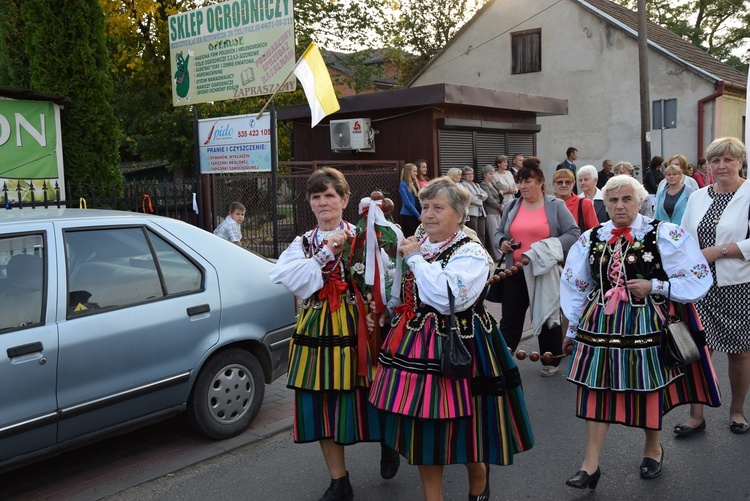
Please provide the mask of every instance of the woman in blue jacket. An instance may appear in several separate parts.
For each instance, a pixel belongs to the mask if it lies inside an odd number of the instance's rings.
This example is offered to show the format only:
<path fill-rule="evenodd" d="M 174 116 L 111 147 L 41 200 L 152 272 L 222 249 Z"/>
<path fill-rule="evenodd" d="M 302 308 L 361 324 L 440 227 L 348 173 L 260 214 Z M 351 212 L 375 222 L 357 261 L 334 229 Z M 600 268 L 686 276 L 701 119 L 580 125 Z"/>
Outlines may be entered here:
<path fill-rule="evenodd" d="M 401 228 L 405 237 L 412 236 L 419 224 L 419 219 L 421 212 L 421 207 L 418 198 L 417 166 L 412 163 L 406 163 L 403 168 L 399 188 L 399 195 L 401 200 L 400 221 Z"/>
<path fill-rule="evenodd" d="M 666 183 L 662 189 L 657 192 L 655 206 L 655 213 L 654 218 L 658 220 L 665 221 L 680 225 L 686 208 L 689 196 L 695 191 L 694 188 L 683 183 L 683 173 L 678 165 L 668 165 L 664 171 Z"/>

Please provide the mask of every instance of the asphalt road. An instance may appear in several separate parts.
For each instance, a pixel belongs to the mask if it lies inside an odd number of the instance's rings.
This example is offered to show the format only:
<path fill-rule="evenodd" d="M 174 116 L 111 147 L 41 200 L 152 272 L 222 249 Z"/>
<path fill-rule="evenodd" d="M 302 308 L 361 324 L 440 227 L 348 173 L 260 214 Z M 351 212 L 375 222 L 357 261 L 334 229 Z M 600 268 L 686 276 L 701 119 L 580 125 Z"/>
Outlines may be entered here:
<path fill-rule="evenodd" d="M 603 449 L 601 463 L 602 477 L 595 494 L 599 500 L 750 500 L 750 434 L 739 436 L 728 431 L 728 401 L 720 409 L 706 409 L 707 432 L 687 438 L 675 438 L 671 432 L 672 427 L 686 417 L 688 407 L 680 407 L 665 417 L 662 441 L 665 453 L 664 474 L 655 480 L 645 481 L 639 477 L 638 468 L 642 458 L 643 431 L 619 426 L 612 426 Z M 252 500 L 318 500 L 330 482 L 317 444 L 294 445 L 290 432 L 286 431 L 268 439 L 253 443 L 112 495 L 106 500 L 201 500 L 218 498 Z M 578 470 L 584 454 L 584 422 L 574 417 L 575 388 L 561 373 L 551 378 L 538 377 L 540 364 L 527 361 L 519 362 L 536 441 L 533 450 L 516 456 L 515 465 L 505 467 L 493 467 L 491 471 L 492 499 L 514 500 L 533 499 L 568 500 L 589 499 L 592 494 L 565 486 L 564 481 Z M 372 501 L 422 500 L 422 491 L 417 469 L 402 461 L 401 470 L 393 480 L 385 481 L 379 477 L 379 447 L 374 444 L 358 444 L 347 449 L 347 463 L 357 499 Z M 446 500 L 467 499 L 467 481 L 464 467 L 457 465 L 445 469 L 444 496 Z M 727 394 L 726 356 L 716 353 L 714 360 L 722 388 Z M 528 352 L 536 348 L 535 340 L 526 340 L 520 346 Z"/>

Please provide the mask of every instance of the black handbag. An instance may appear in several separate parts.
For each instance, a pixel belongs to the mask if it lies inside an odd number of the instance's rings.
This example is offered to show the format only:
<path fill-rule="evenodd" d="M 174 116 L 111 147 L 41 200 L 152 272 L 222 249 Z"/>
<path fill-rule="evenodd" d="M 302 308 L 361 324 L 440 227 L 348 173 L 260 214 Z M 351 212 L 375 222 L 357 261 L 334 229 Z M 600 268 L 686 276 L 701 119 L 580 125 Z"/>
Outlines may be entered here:
<path fill-rule="evenodd" d="M 490 284 L 486 295 L 485 300 L 492 302 L 498 303 L 502 303 L 503 299 L 504 284 L 505 280 L 502 279 Z M 499 267 L 498 265 L 494 273 L 495 276 L 505 271 Z"/>
<path fill-rule="evenodd" d="M 660 344 L 660 348 L 663 364 L 666 369 L 671 370 L 684 367 L 700 359 L 700 353 L 692 334 L 687 324 L 675 315 L 673 306 L 671 302 L 671 285 L 668 286 L 667 311 L 661 334 Z"/>
<path fill-rule="evenodd" d="M 449 329 L 446 339 L 443 345 L 443 349 L 441 361 L 441 372 L 444 377 L 455 379 L 469 378 L 471 374 L 472 362 L 471 355 L 460 336 L 460 332 L 455 317 L 454 297 L 449 285 L 448 287 L 448 294 L 450 309 L 450 313 L 448 321 Z"/>

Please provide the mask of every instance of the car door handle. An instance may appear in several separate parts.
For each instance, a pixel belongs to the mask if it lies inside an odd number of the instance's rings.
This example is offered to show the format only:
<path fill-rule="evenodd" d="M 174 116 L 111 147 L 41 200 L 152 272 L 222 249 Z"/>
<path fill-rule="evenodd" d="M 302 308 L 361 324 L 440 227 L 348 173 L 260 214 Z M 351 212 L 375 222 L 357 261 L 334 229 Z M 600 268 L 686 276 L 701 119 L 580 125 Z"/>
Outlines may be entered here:
<path fill-rule="evenodd" d="M 7 349 L 7 354 L 9 358 L 13 358 L 24 355 L 37 352 L 41 352 L 44 348 L 42 342 L 35 342 L 27 344 L 11 347 Z"/>
<path fill-rule="evenodd" d="M 210 306 L 207 304 L 201 304 L 203 305 L 199 305 L 187 308 L 187 312 L 188 316 L 192 316 L 204 313 L 210 312 Z"/>

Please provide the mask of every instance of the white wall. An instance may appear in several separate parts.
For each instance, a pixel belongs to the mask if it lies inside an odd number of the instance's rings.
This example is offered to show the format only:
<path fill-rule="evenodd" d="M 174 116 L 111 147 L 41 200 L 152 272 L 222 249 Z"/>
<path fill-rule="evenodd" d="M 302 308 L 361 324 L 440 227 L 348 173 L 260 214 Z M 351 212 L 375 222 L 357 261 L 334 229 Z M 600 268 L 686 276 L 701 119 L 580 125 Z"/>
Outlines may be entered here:
<path fill-rule="evenodd" d="M 428 69 L 415 81 L 414 86 L 445 82 L 566 99 L 569 103 L 569 116 L 539 117 L 538 152 L 546 172 L 551 173 L 564 158 L 568 145 L 579 149 L 578 166 L 592 164 L 600 168 L 603 158 L 640 164 L 640 108 L 637 40 L 584 8 L 573 0 L 496 0 L 445 51 L 434 59 Z M 715 91 L 712 84 L 684 67 L 673 62 L 654 50 L 649 50 L 650 100 L 678 98 L 678 127 L 664 132 L 664 157 L 677 153 L 685 154 L 691 162 L 697 161 L 697 101 Z M 511 76 L 510 33 L 541 28 L 542 52 L 542 72 Z M 661 154 L 660 131 L 653 131 L 651 147 L 651 156 Z M 710 139 L 713 105 L 706 107 L 706 137 Z"/>

